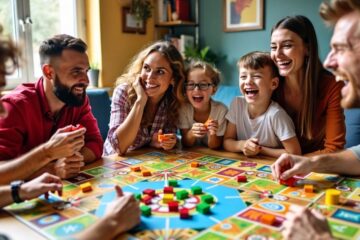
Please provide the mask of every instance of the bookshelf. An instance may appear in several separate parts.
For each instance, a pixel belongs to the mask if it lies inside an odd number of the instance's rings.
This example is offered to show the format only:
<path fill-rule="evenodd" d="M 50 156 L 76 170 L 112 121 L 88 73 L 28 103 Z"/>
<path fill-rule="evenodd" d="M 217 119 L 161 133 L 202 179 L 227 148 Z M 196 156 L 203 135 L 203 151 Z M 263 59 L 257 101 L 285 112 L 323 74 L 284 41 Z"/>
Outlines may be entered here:
<path fill-rule="evenodd" d="M 194 44 L 197 46 L 199 42 L 199 0 L 187 0 L 189 5 L 188 10 L 189 12 L 185 14 L 188 15 L 188 19 L 184 20 L 173 20 L 168 16 L 173 14 L 170 12 L 176 12 L 176 10 L 172 8 L 178 5 L 177 1 L 184 1 L 182 0 L 157 0 L 155 8 L 155 26 L 154 37 L 156 40 L 160 39 L 164 39 L 164 35 L 171 36 L 179 36 L 183 34 L 190 35 L 194 37 Z M 170 8 L 167 4 L 171 2 L 176 5 L 171 7 L 171 11 Z M 181 13 L 178 14 L 181 16 Z"/>

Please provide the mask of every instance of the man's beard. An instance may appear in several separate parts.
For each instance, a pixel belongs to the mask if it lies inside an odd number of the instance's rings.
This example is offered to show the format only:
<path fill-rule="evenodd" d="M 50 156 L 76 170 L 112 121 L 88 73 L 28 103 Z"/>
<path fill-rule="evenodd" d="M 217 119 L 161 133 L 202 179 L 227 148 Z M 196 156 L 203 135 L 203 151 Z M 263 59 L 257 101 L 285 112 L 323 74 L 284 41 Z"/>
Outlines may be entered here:
<path fill-rule="evenodd" d="M 84 103 L 86 95 L 86 85 L 82 83 L 80 83 L 76 84 L 71 87 L 70 88 L 61 83 L 60 79 L 59 79 L 58 75 L 56 75 L 54 81 L 53 93 L 63 102 L 67 105 L 70 106 L 78 107 L 82 105 Z M 81 95 L 73 93 L 73 89 L 76 87 L 83 87 L 84 91 Z"/>

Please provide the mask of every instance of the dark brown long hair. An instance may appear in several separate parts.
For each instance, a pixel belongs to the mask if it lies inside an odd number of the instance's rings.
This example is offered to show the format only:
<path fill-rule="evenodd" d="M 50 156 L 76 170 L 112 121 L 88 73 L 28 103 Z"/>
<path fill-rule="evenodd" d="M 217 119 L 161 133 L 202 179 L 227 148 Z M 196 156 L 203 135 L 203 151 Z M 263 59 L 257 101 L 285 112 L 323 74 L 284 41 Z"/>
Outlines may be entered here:
<path fill-rule="evenodd" d="M 317 39 L 314 27 L 310 20 L 307 17 L 300 15 L 288 16 L 280 20 L 272 29 L 271 34 L 278 29 L 287 29 L 297 34 L 302 40 L 308 50 L 308 54 L 304 62 L 304 66 L 305 74 L 304 79 L 299 84 L 304 95 L 303 98 L 301 110 L 298 116 L 298 123 L 297 130 L 301 136 L 305 136 L 308 140 L 313 138 L 312 133 L 317 103 L 318 90 L 320 77 L 325 71 L 319 58 L 318 51 L 318 46 Z M 275 101 L 277 97 L 277 94 L 281 94 L 284 82 L 284 78 L 280 78 L 280 83 L 278 88 L 275 92 Z"/>

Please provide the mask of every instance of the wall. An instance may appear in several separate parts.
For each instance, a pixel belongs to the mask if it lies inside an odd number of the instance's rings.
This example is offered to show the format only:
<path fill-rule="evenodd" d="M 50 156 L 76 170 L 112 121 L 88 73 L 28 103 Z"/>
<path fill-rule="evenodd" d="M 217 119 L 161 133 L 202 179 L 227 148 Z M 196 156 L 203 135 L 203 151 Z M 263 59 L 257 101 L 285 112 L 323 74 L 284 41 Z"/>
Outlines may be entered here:
<path fill-rule="evenodd" d="M 329 49 L 329 43 L 332 31 L 324 25 L 318 13 L 318 9 L 322 0 L 265 0 L 265 8 L 264 29 L 262 30 L 239 32 L 233 32 L 227 33 L 223 31 L 223 0 L 200 0 L 200 43 L 202 47 L 209 45 L 213 51 L 221 55 L 226 55 L 226 59 L 219 64 L 219 68 L 223 73 L 223 84 L 232 85 L 238 85 L 238 71 L 236 65 L 237 60 L 243 55 L 251 51 L 257 50 L 270 51 L 270 32 L 273 25 L 284 16 L 291 15 L 295 15 L 299 14 L 307 16 L 313 23 L 317 33 L 321 59 L 324 59 Z"/>
<path fill-rule="evenodd" d="M 100 87 L 113 87 L 116 79 L 124 70 L 133 56 L 145 45 L 152 41 L 154 36 L 153 18 L 148 19 L 147 24 L 146 35 L 126 33 L 122 33 L 122 19 L 121 12 L 122 6 L 130 6 L 130 0 L 86 0 L 86 4 L 85 4 L 88 22 L 87 27 L 87 41 L 89 44 L 89 53 L 90 61 L 99 63 L 101 77 L 100 78 Z"/>

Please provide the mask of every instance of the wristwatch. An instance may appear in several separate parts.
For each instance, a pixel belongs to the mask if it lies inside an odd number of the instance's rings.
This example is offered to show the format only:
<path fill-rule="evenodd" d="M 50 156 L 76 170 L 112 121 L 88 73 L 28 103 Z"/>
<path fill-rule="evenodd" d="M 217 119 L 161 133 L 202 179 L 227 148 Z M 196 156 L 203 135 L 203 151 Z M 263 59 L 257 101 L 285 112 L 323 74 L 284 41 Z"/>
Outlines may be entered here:
<path fill-rule="evenodd" d="M 11 185 L 11 192 L 13 200 L 16 203 L 20 203 L 24 201 L 20 198 L 19 193 L 20 187 L 24 182 L 25 181 L 17 180 L 16 181 L 12 181 L 10 185 Z"/>

